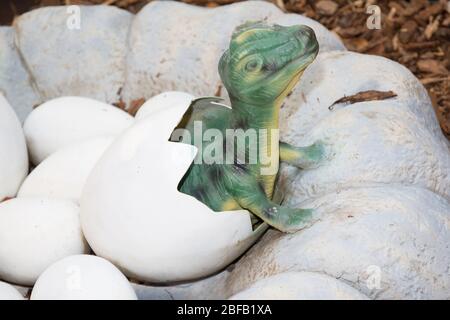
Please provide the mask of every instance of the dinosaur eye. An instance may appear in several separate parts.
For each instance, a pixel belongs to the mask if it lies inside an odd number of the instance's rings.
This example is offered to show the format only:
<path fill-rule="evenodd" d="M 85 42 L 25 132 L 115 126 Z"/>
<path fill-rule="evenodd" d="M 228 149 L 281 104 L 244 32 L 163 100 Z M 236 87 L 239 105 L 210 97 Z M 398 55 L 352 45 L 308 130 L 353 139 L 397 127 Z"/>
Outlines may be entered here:
<path fill-rule="evenodd" d="M 272 72 L 277 70 L 277 64 L 274 62 L 269 62 L 271 63 L 267 63 L 262 66 L 262 70 L 268 72 Z"/>
<path fill-rule="evenodd" d="M 247 62 L 247 64 L 245 66 L 245 70 L 249 72 L 252 72 L 260 70 L 262 65 L 262 60 L 258 59 L 254 59 Z"/>

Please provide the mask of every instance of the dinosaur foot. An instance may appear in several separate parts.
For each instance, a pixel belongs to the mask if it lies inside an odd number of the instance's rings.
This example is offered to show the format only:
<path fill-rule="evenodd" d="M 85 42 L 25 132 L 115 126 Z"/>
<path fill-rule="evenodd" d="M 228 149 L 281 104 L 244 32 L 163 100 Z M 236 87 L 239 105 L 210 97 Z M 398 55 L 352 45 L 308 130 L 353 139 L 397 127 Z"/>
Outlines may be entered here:
<path fill-rule="evenodd" d="M 314 210 L 310 209 L 290 208 L 282 207 L 277 211 L 277 217 L 276 222 L 272 224 L 275 228 L 281 231 L 287 233 L 294 233 L 308 226 L 312 223 Z"/>

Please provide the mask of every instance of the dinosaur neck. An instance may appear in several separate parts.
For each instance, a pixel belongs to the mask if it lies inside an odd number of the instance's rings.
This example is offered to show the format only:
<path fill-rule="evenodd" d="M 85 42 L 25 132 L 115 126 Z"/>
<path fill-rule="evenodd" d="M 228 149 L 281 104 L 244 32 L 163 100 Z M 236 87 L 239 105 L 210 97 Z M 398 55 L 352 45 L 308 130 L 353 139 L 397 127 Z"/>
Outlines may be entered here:
<path fill-rule="evenodd" d="M 257 130 L 262 129 L 279 129 L 279 113 L 280 105 L 275 103 L 270 104 L 262 106 L 254 106 L 243 102 L 236 99 L 231 99 L 232 113 L 230 126 L 234 129 L 253 129 Z"/>
<path fill-rule="evenodd" d="M 272 105 L 260 106 L 254 106 L 231 99 L 232 112 L 230 124 L 233 129 L 241 129 L 245 130 L 252 129 L 256 130 L 257 137 L 257 142 L 258 158 L 257 165 L 253 167 L 255 174 L 259 176 L 266 194 L 270 198 L 272 197 L 276 176 L 278 170 L 279 156 L 279 135 L 278 131 L 279 125 L 279 113 L 280 105 L 273 103 Z M 265 143 L 261 138 L 263 136 L 267 139 Z M 261 171 L 261 167 L 265 167 L 266 172 Z M 268 131 L 260 131 L 265 128 Z M 250 150 L 246 148 L 246 154 Z"/>

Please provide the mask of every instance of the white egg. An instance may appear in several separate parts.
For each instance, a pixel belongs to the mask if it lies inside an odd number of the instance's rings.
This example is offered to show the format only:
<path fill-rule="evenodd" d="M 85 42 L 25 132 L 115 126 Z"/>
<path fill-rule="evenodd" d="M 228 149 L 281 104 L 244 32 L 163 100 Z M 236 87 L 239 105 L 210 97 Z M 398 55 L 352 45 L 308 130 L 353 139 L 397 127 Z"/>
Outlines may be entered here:
<path fill-rule="evenodd" d="M 253 285 L 230 298 L 232 300 L 367 300 L 368 298 L 357 290 L 347 284 L 327 275 L 313 272 L 285 272 L 257 281 Z"/>
<path fill-rule="evenodd" d="M 36 167 L 27 177 L 21 187 L 18 193 L 18 197 L 33 197 L 55 198 L 72 200 L 78 202 L 81 196 L 82 190 L 87 179 L 91 171 L 103 153 L 112 142 L 113 138 L 108 136 L 94 138 L 81 142 L 70 145 L 59 150 L 52 154 Z"/>
<path fill-rule="evenodd" d="M 66 256 L 88 252 L 89 248 L 82 234 L 79 218 L 79 207 L 71 201 L 36 198 L 17 198 L 0 203 L 0 278 L 12 283 L 28 286 L 33 284 L 41 273 L 51 264 Z"/>
<path fill-rule="evenodd" d="M 168 91 L 157 95 L 153 97 L 148 100 L 142 105 L 138 111 L 135 116 L 136 120 L 142 119 L 158 111 L 167 109 L 167 108 L 180 105 L 185 106 L 189 106 L 192 101 L 195 97 L 188 93 L 177 91 Z"/>
<path fill-rule="evenodd" d="M 248 211 L 244 210 L 224 212 L 214 212 L 196 199 L 177 190 L 178 184 L 189 167 L 195 155 L 196 148 L 190 145 L 168 141 L 173 130 L 181 119 L 188 106 L 179 105 L 154 114 L 138 122 L 115 140 L 96 165 L 86 183 L 80 203 L 82 227 L 86 238 L 96 254 L 114 262 L 118 266 L 129 276 L 145 281 L 158 282 L 167 282 L 193 279 L 209 275 L 225 267 L 245 251 L 267 227 L 264 223 L 254 233 Z"/>
<path fill-rule="evenodd" d="M 15 196 L 23 180 L 26 176 L 28 172 L 28 158 L 24 135 L 19 121 L 15 113 L 4 96 L 0 92 L 0 202 L 6 198 Z"/>
<path fill-rule="evenodd" d="M 24 298 L 16 288 L 15 288 L 11 285 L 7 283 L 0 281 L 0 300 L 24 300 Z"/>
<path fill-rule="evenodd" d="M 65 258 L 53 264 L 43 272 L 37 281 L 33 289 L 31 296 L 31 300 L 137 300 L 136 294 L 128 280 L 115 266 L 108 261 L 102 258 L 90 255 L 73 255 Z"/>
<path fill-rule="evenodd" d="M 50 155 L 59 149 L 75 142 L 79 142 L 85 139 L 97 136 L 106 135 L 117 135 L 134 123 L 134 118 L 127 113 L 113 106 L 93 99 L 81 97 L 61 97 L 46 102 L 31 112 L 24 124 L 24 130 L 32 163 L 37 165 Z"/>

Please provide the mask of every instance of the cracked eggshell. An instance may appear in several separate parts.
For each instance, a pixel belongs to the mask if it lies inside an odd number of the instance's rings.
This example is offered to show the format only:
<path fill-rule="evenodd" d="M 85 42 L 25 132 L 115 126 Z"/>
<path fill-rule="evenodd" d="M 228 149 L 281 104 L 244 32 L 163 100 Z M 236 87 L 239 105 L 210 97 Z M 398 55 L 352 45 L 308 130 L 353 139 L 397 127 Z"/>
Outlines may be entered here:
<path fill-rule="evenodd" d="M 139 120 L 161 110 L 163 110 L 173 106 L 181 105 L 184 106 L 189 106 L 195 97 L 189 93 L 177 91 L 168 91 L 159 94 L 151 98 L 144 103 L 139 109 L 135 116 L 135 120 Z"/>
<path fill-rule="evenodd" d="M 7 283 L 0 281 L 0 300 L 24 300 L 24 298 L 16 288 L 15 288 L 11 285 Z"/>
<path fill-rule="evenodd" d="M 0 92 L 0 203 L 3 199 L 15 196 L 23 180 L 26 176 L 28 172 L 28 158 L 26 145 L 24 135 L 19 121 L 13 110 L 4 96 Z"/>
<path fill-rule="evenodd" d="M 36 167 L 28 176 L 23 183 L 18 193 L 18 197 L 40 197 L 66 199 L 78 202 L 81 196 L 84 185 L 91 171 L 101 156 L 112 142 L 114 138 L 109 136 L 94 138 L 62 148 L 51 155 Z"/>
<path fill-rule="evenodd" d="M 188 280 L 209 275 L 225 267 L 245 251 L 267 227 L 264 223 L 253 233 L 249 213 L 244 210 L 225 212 L 214 212 L 196 199 L 177 190 L 177 186 L 195 157 L 196 148 L 190 145 L 168 141 L 173 130 L 181 119 L 188 106 L 184 105 L 177 105 L 138 122 L 117 139 L 105 153 L 97 164 L 87 181 L 81 201 L 81 218 L 83 231 L 89 243 L 96 254 L 110 260 L 129 276 L 140 280 L 159 283 Z"/>
<path fill-rule="evenodd" d="M 0 204 L 0 278 L 12 283 L 28 286 L 32 286 L 40 274 L 51 264 L 66 256 L 88 252 L 89 248 L 82 234 L 79 217 L 79 207 L 72 202 L 68 201 L 39 198 L 21 198 L 6 201 Z"/>
<path fill-rule="evenodd" d="M 51 154 L 60 149 L 73 143 L 82 141 L 93 137 L 105 135 L 117 135 L 123 131 L 134 123 L 134 118 L 127 113 L 114 106 L 93 99 L 82 97 L 61 97 L 45 102 L 33 111 L 26 120 L 24 124 L 24 131 L 32 163 L 37 165 Z"/>
<path fill-rule="evenodd" d="M 31 296 L 31 300 L 137 300 L 136 294 L 128 280 L 115 266 L 108 261 L 102 258 L 90 255 L 73 255 L 60 260 L 48 267 L 39 277 L 33 289 Z"/>
<path fill-rule="evenodd" d="M 368 298 L 355 289 L 341 281 L 329 276 L 323 274 L 312 272 L 285 272 L 257 281 L 253 285 L 230 298 L 230 300 L 367 300 Z"/>

